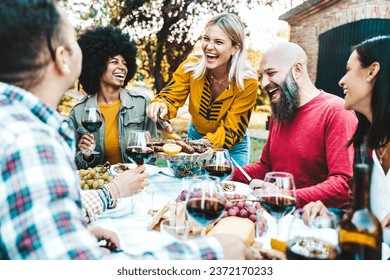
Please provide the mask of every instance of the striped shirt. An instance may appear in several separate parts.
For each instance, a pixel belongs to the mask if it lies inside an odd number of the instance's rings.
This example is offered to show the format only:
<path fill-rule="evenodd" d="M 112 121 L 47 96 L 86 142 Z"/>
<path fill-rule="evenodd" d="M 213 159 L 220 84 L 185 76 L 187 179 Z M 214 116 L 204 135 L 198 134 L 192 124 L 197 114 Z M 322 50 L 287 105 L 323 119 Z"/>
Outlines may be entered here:
<path fill-rule="evenodd" d="M 79 179 L 75 171 L 74 132 L 70 123 L 44 104 L 34 95 L 20 88 L 0 82 L 0 166 L 1 170 L 0 187 L 0 259 L 93 259 L 127 257 L 138 259 L 213 259 L 224 257 L 221 246 L 214 238 L 208 238 L 173 244 L 157 252 L 147 252 L 140 256 L 126 256 L 118 254 L 106 255 L 99 247 L 96 239 L 87 229 L 82 209 L 82 200 L 80 194 Z M 88 209 L 88 202 L 94 204 L 91 200 L 98 198 L 97 193 L 87 192 L 83 195 L 83 202 Z M 97 206 L 95 210 L 85 209 L 86 213 L 98 213 L 102 209 Z"/>

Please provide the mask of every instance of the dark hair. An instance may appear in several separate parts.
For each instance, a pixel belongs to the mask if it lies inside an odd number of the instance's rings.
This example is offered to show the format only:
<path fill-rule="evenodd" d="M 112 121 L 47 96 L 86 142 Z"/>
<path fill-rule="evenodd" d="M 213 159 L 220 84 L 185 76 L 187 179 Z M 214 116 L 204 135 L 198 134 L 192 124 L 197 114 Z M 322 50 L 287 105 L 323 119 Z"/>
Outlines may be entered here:
<path fill-rule="evenodd" d="M 109 59 L 119 54 L 123 56 L 126 61 L 128 72 L 124 82 L 124 88 L 127 84 L 134 76 L 137 69 L 136 61 L 137 51 L 137 46 L 135 41 L 131 40 L 130 35 L 122 32 L 121 29 L 108 26 L 106 27 L 98 27 L 94 29 L 90 29 L 80 36 L 78 42 L 82 51 L 83 57 L 82 70 L 79 81 L 87 94 L 91 95 L 96 94 L 99 89 L 99 85 L 100 79 L 106 70 L 106 64 Z"/>
<path fill-rule="evenodd" d="M 60 24 L 62 20 L 56 5 L 56 1 L 50 0 L 0 0 L 0 17 L 1 21 L 0 28 L 0 81 L 20 86 L 26 89 L 30 89 L 40 83 L 42 80 L 50 60 L 54 58 L 55 47 L 57 43 L 61 41 L 61 37 Z"/>
<path fill-rule="evenodd" d="M 365 68 L 369 67 L 372 63 L 377 62 L 380 64 L 380 69 L 376 76 L 371 99 L 372 120 L 371 124 L 366 117 L 359 113 L 358 116 L 359 120 L 357 129 L 349 144 L 353 143 L 355 147 L 359 146 L 362 142 L 365 135 L 368 135 L 368 146 L 373 149 L 376 149 L 385 145 L 390 139 L 390 36 L 378 36 L 368 39 L 353 47 L 351 51 L 356 50 L 361 67 Z"/>

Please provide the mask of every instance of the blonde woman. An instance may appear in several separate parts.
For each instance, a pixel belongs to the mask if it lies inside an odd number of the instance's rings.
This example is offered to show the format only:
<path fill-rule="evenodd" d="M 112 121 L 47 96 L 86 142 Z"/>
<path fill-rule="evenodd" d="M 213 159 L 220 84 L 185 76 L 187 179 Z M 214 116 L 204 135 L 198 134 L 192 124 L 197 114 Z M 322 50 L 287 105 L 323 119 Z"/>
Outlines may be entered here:
<path fill-rule="evenodd" d="M 156 122 L 159 113 L 163 117 L 170 119 L 176 116 L 178 108 L 183 106 L 189 96 L 189 112 L 192 118 L 189 126 L 188 139 L 197 139 L 204 138 L 210 141 L 213 147 L 221 147 L 229 149 L 231 156 L 241 165 L 247 165 L 249 161 L 249 150 L 250 140 L 247 130 L 252 110 L 255 105 L 258 88 L 257 75 L 255 69 L 246 61 L 245 44 L 245 28 L 240 18 L 233 14 L 225 13 L 213 17 L 206 24 L 202 40 L 201 52 L 190 56 L 180 65 L 173 75 L 172 79 L 151 102 L 147 108 L 147 115 Z"/>

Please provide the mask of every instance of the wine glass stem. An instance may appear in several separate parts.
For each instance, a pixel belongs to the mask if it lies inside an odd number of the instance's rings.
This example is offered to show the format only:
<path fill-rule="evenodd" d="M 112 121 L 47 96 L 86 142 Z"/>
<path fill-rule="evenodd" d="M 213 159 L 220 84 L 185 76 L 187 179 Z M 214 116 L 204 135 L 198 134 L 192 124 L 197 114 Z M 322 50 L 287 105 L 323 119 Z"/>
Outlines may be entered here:
<path fill-rule="evenodd" d="M 280 219 L 276 219 L 277 234 L 277 239 L 280 240 Z"/>

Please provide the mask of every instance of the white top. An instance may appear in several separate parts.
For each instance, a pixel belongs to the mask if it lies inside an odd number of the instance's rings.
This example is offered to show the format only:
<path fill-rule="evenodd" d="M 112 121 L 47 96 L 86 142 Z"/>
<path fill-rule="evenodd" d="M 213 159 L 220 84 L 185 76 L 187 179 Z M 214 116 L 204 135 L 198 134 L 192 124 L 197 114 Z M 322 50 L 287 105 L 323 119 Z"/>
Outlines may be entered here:
<path fill-rule="evenodd" d="M 373 162 L 370 191 L 370 200 L 371 210 L 376 217 L 381 221 L 382 221 L 387 214 L 390 213 L 390 173 L 389 171 L 385 174 L 380 164 L 374 149 L 372 153 Z"/>

